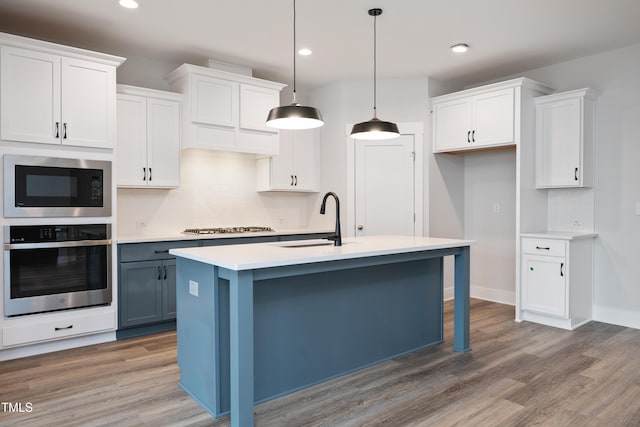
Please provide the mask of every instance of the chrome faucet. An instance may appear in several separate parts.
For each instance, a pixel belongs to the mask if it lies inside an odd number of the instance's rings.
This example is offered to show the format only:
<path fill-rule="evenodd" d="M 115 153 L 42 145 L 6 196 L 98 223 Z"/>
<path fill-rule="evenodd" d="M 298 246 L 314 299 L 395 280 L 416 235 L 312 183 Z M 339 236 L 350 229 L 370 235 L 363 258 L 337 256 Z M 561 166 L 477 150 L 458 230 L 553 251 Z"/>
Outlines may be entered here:
<path fill-rule="evenodd" d="M 338 196 L 333 192 L 329 192 L 324 195 L 320 209 L 320 214 L 324 215 L 325 213 L 326 203 L 328 196 L 332 196 L 335 200 L 336 214 L 335 235 L 331 236 L 325 238 L 334 242 L 334 246 L 342 246 L 341 232 L 340 221 L 339 200 Z"/>

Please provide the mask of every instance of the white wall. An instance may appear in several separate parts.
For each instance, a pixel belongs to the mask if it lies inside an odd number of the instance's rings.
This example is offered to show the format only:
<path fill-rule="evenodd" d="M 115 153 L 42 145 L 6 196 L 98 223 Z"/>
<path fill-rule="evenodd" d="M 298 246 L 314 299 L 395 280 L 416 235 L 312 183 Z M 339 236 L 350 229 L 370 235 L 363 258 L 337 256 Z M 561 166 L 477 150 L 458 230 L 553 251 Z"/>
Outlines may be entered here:
<path fill-rule="evenodd" d="M 121 189 L 117 190 L 118 200 L 118 235 L 157 235 L 177 233 L 186 228 L 197 227 L 238 226 L 254 225 L 259 226 L 271 226 L 277 229 L 306 227 L 313 195 L 295 193 L 257 193 L 256 188 L 256 175 L 255 158 L 251 155 L 194 150 L 182 151 L 181 162 L 181 185 L 176 189 L 169 190 L 153 189 Z"/>
<path fill-rule="evenodd" d="M 552 213 L 556 222 L 569 221 L 572 215 L 589 221 L 589 213 L 585 213 L 584 200 L 592 197 L 595 203 L 594 221 L 597 234 L 595 256 L 594 316 L 596 320 L 640 328 L 640 216 L 636 214 L 636 205 L 640 200 L 640 139 L 638 130 L 640 117 L 640 44 L 526 72 L 526 76 L 546 83 L 561 91 L 587 87 L 593 88 L 601 92 L 596 108 L 595 186 L 593 190 L 586 190 L 578 195 L 568 193 L 572 198 L 581 197 L 579 202 L 570 204 Z M 555 194 L 549 196 L 556 198 L 561 196 Z"/>

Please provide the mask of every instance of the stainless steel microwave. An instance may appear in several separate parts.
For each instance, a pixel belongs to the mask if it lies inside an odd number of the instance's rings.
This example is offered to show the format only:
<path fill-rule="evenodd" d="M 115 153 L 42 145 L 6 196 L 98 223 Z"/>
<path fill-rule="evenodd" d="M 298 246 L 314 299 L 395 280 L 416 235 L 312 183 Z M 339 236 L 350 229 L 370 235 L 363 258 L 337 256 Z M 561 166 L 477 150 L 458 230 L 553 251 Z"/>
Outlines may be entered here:
<path fill-rule="evenodd" d="M 4 217 L 111 217 L 111 161 L 106 161 L 14 155 L 4 154 Z"/>

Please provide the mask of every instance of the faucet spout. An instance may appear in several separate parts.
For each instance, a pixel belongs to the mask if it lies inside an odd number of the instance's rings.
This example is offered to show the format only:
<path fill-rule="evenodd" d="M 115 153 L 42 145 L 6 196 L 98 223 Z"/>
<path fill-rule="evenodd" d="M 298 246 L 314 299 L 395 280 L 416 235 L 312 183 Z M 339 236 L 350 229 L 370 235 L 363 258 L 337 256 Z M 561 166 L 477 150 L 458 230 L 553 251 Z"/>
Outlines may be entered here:
<path fill-rule="evenodd" d="M 324 195 L 321 205 L 320 210 L 320 214 L 324 215 L 326 210 L 326 202 L 328 197 L 331 196 L 335 199 L 336 214 L 335 235 L 325 238 L 334 242 L 334 246 L 341 246 L 342 244 L 341 234 L 340 217 L 340 210 L 339 199 L 337 195 L 333 192 L 329 192 Z"/>

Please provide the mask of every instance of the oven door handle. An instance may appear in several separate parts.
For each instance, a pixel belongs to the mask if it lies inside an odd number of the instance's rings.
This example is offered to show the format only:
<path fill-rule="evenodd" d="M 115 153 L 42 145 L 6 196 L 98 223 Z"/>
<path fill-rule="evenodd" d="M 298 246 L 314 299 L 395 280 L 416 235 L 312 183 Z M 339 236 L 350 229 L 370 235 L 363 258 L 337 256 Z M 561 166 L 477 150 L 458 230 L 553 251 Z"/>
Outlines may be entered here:
<path fill-rule="evenodd" d="M 22 243 L 4 244 L 4 250 L 34 249 L 53 248 L 87 247 L 90 246 L 107 246 L 112 244 L 111 238 L 106 240 L 87 240 L 75 241 L 53 242 L 31 243 Z"/>

